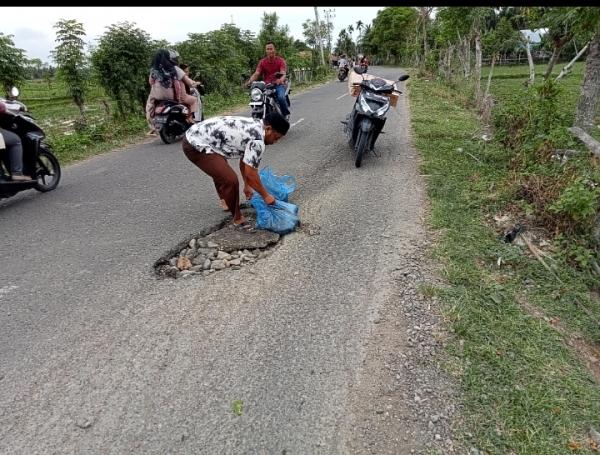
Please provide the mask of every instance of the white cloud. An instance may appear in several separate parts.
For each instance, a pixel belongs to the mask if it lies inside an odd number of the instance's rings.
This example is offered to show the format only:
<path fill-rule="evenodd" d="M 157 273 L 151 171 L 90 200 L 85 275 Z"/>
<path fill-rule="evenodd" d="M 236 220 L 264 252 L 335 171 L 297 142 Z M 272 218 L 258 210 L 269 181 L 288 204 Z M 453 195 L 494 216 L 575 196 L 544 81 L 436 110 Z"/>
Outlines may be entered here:
<path fill-rule="evenodd" d="M 165 39 L 171 42 L 184 41 L 189 33 L 203 33 L 217 29 L 223 24 L 233 22 L 237 27 L 259 33 L 263 13 L 277 13 L 280 25 L 288 25 L 291 35 L 298 39 L 304 39 L 302 23 L 308 19 L 314 20 L 314 7 L 110 7 L 0 7 L 0 14 L 4 19 L 1 32 L 12 35 L 16 46 L 25 50 L 28 58 L 39 58 L 44 61 L 49 61 L 49 55 L 55 44 L 55 31 L 53 26 L 59 19 L 75 19 L 84 24 L 88 42 L 92 43 L 105 32 L 107 26 L 124 21 L 135 22 L 138 27 L 146 31 L 155 39 Z M 339 7 L 334 9 L 332 21 L 334 27 L 332 38 L 334 43 L 340 30 L 360 20 L 366 24 L 371 23 L 380 7 Z M 319 7 L 319 20 L 325 20 L 325 8 Z"/>

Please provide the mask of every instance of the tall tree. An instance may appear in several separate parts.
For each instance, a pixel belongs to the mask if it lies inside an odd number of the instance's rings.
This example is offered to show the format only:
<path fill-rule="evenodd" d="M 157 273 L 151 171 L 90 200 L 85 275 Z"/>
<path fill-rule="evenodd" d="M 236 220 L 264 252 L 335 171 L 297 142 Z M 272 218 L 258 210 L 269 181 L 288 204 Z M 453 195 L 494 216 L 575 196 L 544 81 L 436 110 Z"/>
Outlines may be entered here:
<path fill-rule="evenodd" d="M 215 92 L 225 96 L 231 96 L 239 87 L 241 75 L 254 71 L 259 56 L 253 35 L 247 31 L 242 32 L 239 28 L 231 24 L 223 24 L 219 30 L 215 30 L 205 33 L 190 33 L 187 40 L 177 45 L 177 49 L 181 56 L 181 60 L 190 65 L 190 74 L 195 77 L 196 73 L 205 86 L 208 92 Z"/>
<path fill-rule="evenodd" d="M 25 67 L 26 63 L 25 53 L 22 49 L 16 48 L 12 39 L 13 35 L 5 35 L 0 32 L 0 83 L 7 94 L 11 87 L 18 85 L 25 79 L 26 73 Z"/>
<path fill-rule="evenodd" d="M 379 11 L 373 21 L 371 31 L 369 34 L 369 43 L 371 51 L 388 63 L 399 63 L 404 57 L 408 57 L 409 51 L 407 44 L 417 19 L 418 13 L 414 8 L 408 7 L 388 7 Z"/>
<path fill-rule="evenodd" d="M 92 54 L 92 64 L 99 77 L 100 83 L 109 95 L 116 100 L 119 113 L 123 116 L 128 112 L 143 112 L 149 91 L 148 77 L 150 64 L 153 57 L 153 44 L 148 33 L 136 27 L 134 23 L 123 22 L 107 26 L 108 30 L 99 39 L 98 45 Z"/>
<path fill-rule="evenodd" d="M 57 74 L 66 84 L 67 90 L 73 101 L 78 106 L 80 113 L 80 121 L 84 126 L 86 122 L 84 106 L 85 97 L 88 86 L 87 82 L 89 73 L 88 69 L 84 38 L 86 35 L 84 29 L 83 24 L 73 19 L 61 19 L 53 26 L 56 30 L 56 41 L 58 44 L 51 53 L 54 60 L 57 66 Z"/>
<path fill-rule="evenodd" d="M 290 34 L 288 25 L 279 25 L 279 18 L 276 13 L 264 13 L 261 22 L 261 28 L 257 37 L 259 49 L 263 57 L 264 53 L 266 42 L 270 40 L 274 42 L 278 55 L 288 58 L 294 53 L 294 39 Z"/>
<path fill-rule="evenodd" d="M 600 9 L 595 7 L 579 7 L 571 9 L 570 13 L 575 17 L 574 26 L 575 31 L 581 38 L 590 40 L 588 52 L 586 59 L 585 70 L 578 102 L 575 114 L 575 120 L 574 124 L 589 132 L 593 128 L 596 115 L 597 115 L 600 102 Z"/>

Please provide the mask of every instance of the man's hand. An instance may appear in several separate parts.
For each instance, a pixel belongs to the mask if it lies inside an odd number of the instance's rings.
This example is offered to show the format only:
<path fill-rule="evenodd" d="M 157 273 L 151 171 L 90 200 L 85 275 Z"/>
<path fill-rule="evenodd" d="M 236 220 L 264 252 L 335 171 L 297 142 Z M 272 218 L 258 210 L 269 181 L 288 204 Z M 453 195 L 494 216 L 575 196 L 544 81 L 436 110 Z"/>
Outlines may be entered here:
<path fill-rule="evenodd" d="M 246 185 L 245 184 L 243 190 L 244 194 L 248 200 L 251 199 L 252 196 L 254 191 L 250 186 Z"/>
<path fill-rule="evenodd" d="M 267 194 L 265 198 L 264 198 L 266 203 L 269 205 L 273 205 L 274 204 L 276 200 L 272 195 L 268 194 Z"/>

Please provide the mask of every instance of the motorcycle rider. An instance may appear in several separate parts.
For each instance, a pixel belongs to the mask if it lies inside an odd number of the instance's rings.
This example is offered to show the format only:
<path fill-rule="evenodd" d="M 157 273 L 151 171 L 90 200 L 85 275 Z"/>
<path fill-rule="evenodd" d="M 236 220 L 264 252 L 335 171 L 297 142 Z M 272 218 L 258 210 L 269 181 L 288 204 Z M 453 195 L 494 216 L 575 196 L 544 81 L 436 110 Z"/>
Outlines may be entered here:
<path fill-rule="evenodd" d="M 198 101 L 196 97 L 186 94 L 184 89 L 182 83 L 191 87 L 200 84 L 189 78 L 178 65 L 179 52 L 173 50 L 159 49 L 156 54 L 153 60 L 149 77 L 149 81 L 151 88 L 146 105 L 146 118 L 151 126 L 154 114 L 155 102 L 165 100 L 174 100 L 183 104 L 189 108 L 190 114 L 189 122 L 194 123 L 192 116 L 196 111 L 198 107 Z M 195 119 L 197 122 L 201 119 Z"/>
<path fill-rule="evenodd" d="M 285 59 L 276 55 L 275 44 L 271 41 L 267 41 L 265 48 L 266 56 L 259 61 L 256 70 L 245 84 L 247 87 L 260 76 L 262 75 L 263 80 L 266 84 L 273 83 L 276 85 L 276 97 L 282 113 L 286 120 L 289 121 L 290 113 L 287 102 L 286 91 L 286 79 L 287 65 Z M 279 72 L 284 73 L 279 79 L 274 75 Z"/>
<path fill-rule="evenodd" d="M 348 61 L 345 54 L 343 54 L 340 57 L 339 61 L 338 59 L 338 68 L 348 67 Z"/>
<path fill-rule="evenodd" d="M 23 165 L 23 150 L 20 137 L 16 134 L 0 127 L 0 151 L 6 149 L 10 166 L 11 180 L 14 181 L 31 181 L 33 178 L 23 175 L 22 171 Z M 0 101 L 0 115 L 3 115 L 7 111 L 6 104 Z"/>
<path fill-rule="evenodd" d="M 346 75 L 348 74 L 349 70 L 349 63 L 347 59 L 345 54 L 342 54 L 339 59 L 338 61 L 338 65 L 339 71 L 344 71 Z"/>

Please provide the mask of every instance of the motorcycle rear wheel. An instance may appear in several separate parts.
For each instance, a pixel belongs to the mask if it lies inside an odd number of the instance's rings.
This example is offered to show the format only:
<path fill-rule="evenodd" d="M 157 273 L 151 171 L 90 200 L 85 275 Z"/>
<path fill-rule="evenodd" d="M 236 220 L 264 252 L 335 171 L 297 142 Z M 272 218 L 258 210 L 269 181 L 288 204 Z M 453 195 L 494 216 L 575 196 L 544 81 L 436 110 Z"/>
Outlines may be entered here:
<path fill-rule="evenodd" d="M 359 168 L 361 166 L 363 157 L 367 149 L 367 148 L 371 141 L 372 132 L 365 132 L 360 129 L 357 139 L 355 149 L 355 167 Z"/>
<path fill-rule="evenodd" d="M 41 150 L 36 161 L 36 173 L 35 177 L 37 181 L 34 187 L 37 191 L 44 192 L 50 191 L 56 188 L 61 178 L 61 170 L 59 162 L 52 152 L 48 150 Z M 50 177 L 48 181 L 46 179 Z"/>
<path fill-rule="evenodd" d="M 178 139 L 178 135 L 173 133 L 167 125 L 164 125 L 166 126 L 160 129 L 159 134 L 162 140 L 165 144 L 169 144 L 174 143 Z"/>

